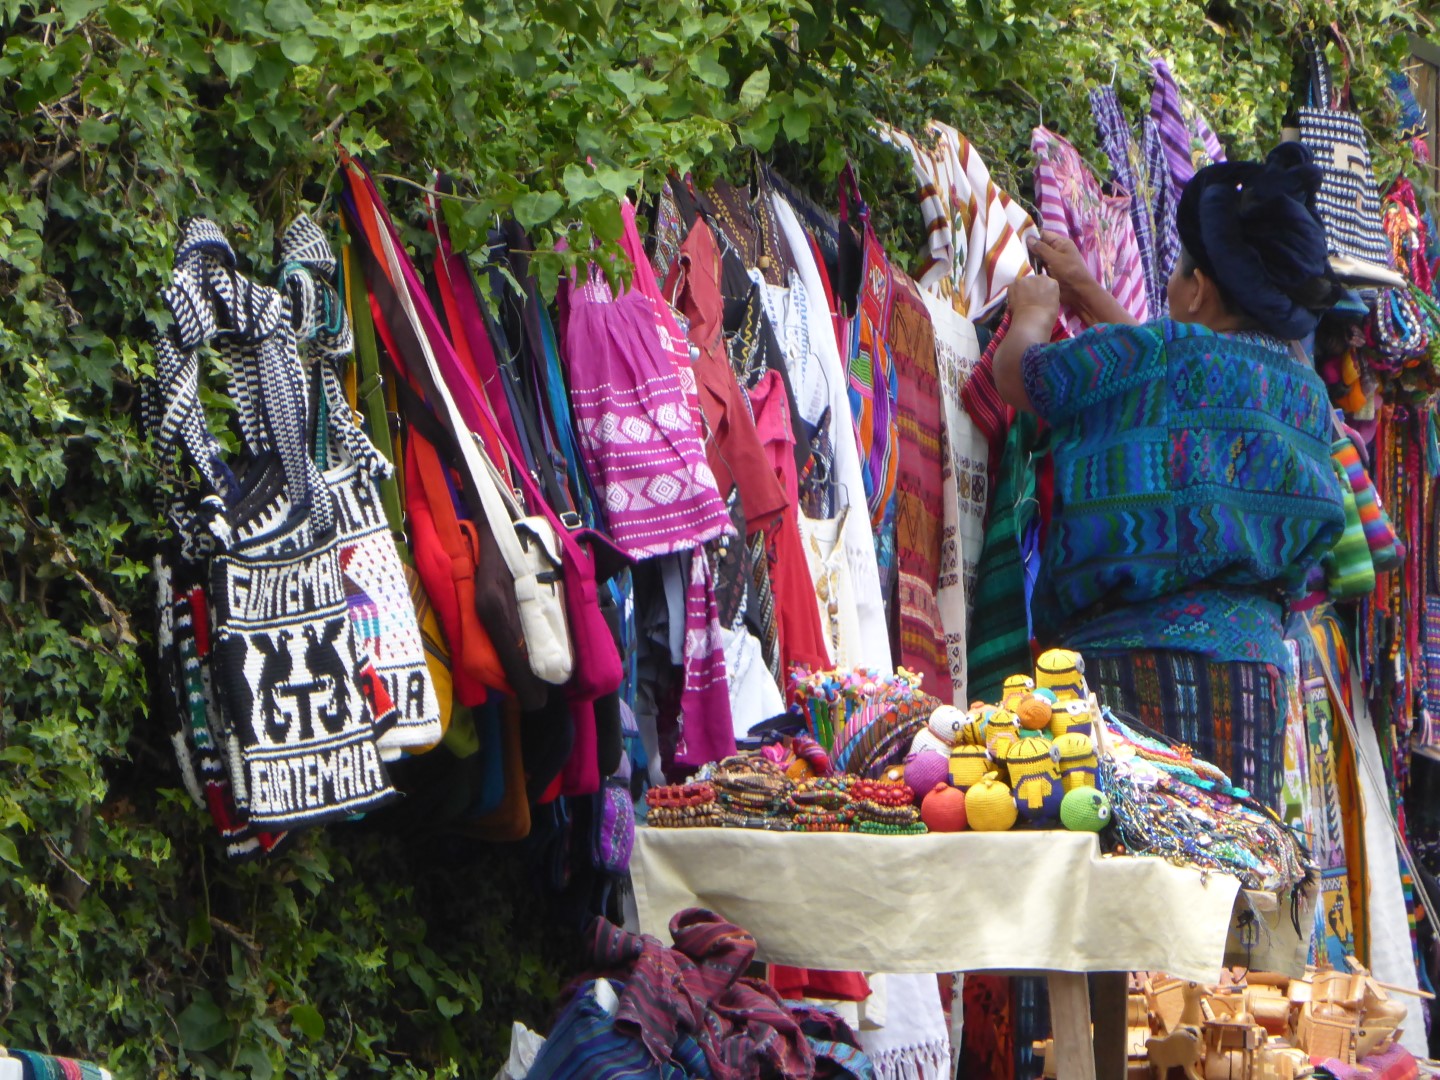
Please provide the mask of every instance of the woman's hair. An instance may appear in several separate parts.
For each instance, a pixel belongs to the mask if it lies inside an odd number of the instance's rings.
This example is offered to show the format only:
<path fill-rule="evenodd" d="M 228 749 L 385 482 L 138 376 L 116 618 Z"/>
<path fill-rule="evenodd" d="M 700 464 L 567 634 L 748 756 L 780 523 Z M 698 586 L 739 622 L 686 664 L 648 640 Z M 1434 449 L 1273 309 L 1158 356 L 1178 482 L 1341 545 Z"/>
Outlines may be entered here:
<path fill-rule="evenodd" d="M 1228 309 L 1247 315 L 1265 331 L 1283 338 L 1301 338 L 1313 330 L 1321 314 L 1333 304 L 1340 290 L 1329 270 L 1324 227 L 1313 204 L 1323 173 L 1313 164 L 1309 150 L 1297 143 L 1286 143 L 1272 151 L 1266 161 L 1212 164 L 1196 173 L 1184 191 L 1176 214 L 1181 243 L 1181 273 L 1188 277 L 1197 268 L 1214 281 Z"/>

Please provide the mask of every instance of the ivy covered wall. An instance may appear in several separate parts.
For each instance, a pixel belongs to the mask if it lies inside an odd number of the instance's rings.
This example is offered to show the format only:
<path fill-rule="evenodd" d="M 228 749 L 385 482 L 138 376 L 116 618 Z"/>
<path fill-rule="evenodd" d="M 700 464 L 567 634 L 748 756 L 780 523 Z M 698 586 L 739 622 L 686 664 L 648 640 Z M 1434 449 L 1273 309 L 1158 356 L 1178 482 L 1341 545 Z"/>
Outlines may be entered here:
<path fill-rule="evenodd" d="M 462 198 L 448 205 L 460 245 L 504 212 L 535 230 L 540 278 L 553 283 L 566 264 L 552 244 L 563 229 L 577 251 L 618 236 L 618 194 L 654 187 L 669 169 L 740 175 L 752 150 L 827 203 L 845 156 L 856 159 L 885 240 L 906 265 L 918 248 L 920 221 L 905 164 L 867 133 L 875 117 L 915 129 L 931 114 L 969 134 L 1004 185 L 1024 195 L 1028 131 L 1040 116 L 1094 157 L 1085 89 L 1113 78 L 1132 113 L 1148 97 L 1144 52 L 1159 48 L 1236 155 L 1254 154 L 1275 140 L 1290 99 L 1299 28 L 1312 18 L 1337 19 L 1356 51 L 1352 83 L 1385 176 L 1410 164 L 1395 142 L 1383 74 L 1403 62 L 1408 34 L 1430 29 L 1418 0 L 754 0 L 245 0 L 0 0 L 0 704 L 0 1043 L 98 1058 L 124 1076 L 489 1075 L 504 1051 L 512 1018 L 542 1024 L 559 983 L 576 965 L 574 918 L 549 896 L 530 847 L 486 848 L 461 838 L 356 826 L 309 834 L 283 856 L 240 868 L 225 865 L 202 817 L 183 797 L 164 736 L 148 718 L 149 587 L 144 549 L 155 519 L 152 479 L 132 418 L 178 220 L 193 212 L 217 219 L 255 270 L 271 271 L 275 236 L 297 210 L 329 211 L 339 142 L 387 175 L 421 182 L 430 163 L 453 173 Z M 418 193 L 396 185 L 395 208 L 413 212 Z"/>

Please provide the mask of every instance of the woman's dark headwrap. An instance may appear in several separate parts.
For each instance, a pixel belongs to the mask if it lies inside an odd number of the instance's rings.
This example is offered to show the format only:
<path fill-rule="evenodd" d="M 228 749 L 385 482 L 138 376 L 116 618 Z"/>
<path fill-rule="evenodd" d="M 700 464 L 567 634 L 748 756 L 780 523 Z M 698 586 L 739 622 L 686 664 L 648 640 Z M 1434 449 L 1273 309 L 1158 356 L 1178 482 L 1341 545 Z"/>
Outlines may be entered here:
<path fill-rule="evenodd" d="M 1178 232 L 1183 245 L 1199 269 L 1216 282 L 1227 302 L 1249 314 L 1265 331 L 1284 339 L 1301 338 L 1311 332 L 1341 291 L 1329 272 L 1324 226 L 1315 209 L 1315 197 L 1321 185 L 1322 171 L 1313 163 L 1310 151 L 1299 143 L 1284 143 L 1271 152 L 1265 162 L 1218 163 L 1199 170 L 1186 186 L 1177 210 Z"/>

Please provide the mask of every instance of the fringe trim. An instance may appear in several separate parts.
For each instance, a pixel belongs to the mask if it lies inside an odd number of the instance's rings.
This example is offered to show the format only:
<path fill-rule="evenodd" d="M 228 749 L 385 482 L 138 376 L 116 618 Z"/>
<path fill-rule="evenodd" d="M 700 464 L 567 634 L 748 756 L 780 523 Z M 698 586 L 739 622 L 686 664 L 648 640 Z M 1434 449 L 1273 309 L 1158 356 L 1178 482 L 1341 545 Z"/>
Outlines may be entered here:
<path fill-rule="evenodd" d="M 942 1080 L 950 1075 L 951 1059 L 951 1050 L 949 1038 L 915 1045 L 900 1047 L 877 1053 L 866 1051 L 874 1066 L 875 1080 Z"/>

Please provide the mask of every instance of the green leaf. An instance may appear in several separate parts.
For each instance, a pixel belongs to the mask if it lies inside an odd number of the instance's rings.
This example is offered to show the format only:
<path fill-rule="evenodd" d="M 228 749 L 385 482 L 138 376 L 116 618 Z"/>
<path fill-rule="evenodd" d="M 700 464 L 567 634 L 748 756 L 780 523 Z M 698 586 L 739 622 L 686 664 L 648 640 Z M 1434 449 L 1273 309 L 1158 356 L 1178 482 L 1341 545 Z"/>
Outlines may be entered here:
<path fill-rule="evenodd" d="M 572 162 L 566 166 L 562 178 L 562 182 L 573 202 L 578 202 L 588 200 L 600 195 L 604 190 L 599 181 L 580 164 Z"/>
<path fill-rule="evenodd" d="M 281 41 L 281 50 L 284 56 L 293 63 L 300 66 L 308 65 L 317 54 L 317 47 L 312 39 L 306 33 L 297 31 L 285 34 Z"/>
<path fill-rule="evenodd" d="M 690 68 L 702 82 L 717 88 L 727 88 L 730 83 L 730 74 L 718 59 L 718 48 L 711 44 L 690 58 Z"/>
<path fill-rule="evenodd" d="M 988 51 L 994 46 L 998 33 L 998 28 L 992 23 L 975 23 L 973 27 L 976 43 L 982 51 Z"/>
<path fill-rule="evenodd" d="M 182 1047 L 188 1051 L 203 1052 L 214 1048 L 230 1038 L 232 1031 L 231 1026 L 224 1014 L 207 993 L 202 992 L 177 1018 Z"/>
<path fill-rule="evenodd" d="M 305 0 L 268 0 L 264 9 L 266 18 L 275 29 L 283 32 L 294 31 L 310 23 L 314 17 L 312 12 Z"/>
<path fill-rule="evenodd" d="M 513 211 L 518 222 L 527 229 L 545 223 L 555 216 L 564 204 L 564 198 L 560 193 L 552 191 L 527 193 L 517 198 L 513 205 Z"/>
<path fill-rule="evenodd" d="M 586 209 L 585 218 L 598 238 L 605 241 L 618 242 L 623 235 L 623 219 L 618 200 L 601 199 L 593 202 Z"/>
<path fill-rule="evenodd" d="M 244 1067 L 243 1075 L 250 1080 L 272 1080 L 274 1073 L 274 1067 L 269 1057 L 261 1047 L 252 1044 L 242 1048 L 236 1057 L 236 1065 Z"/>
<path fill-rule="evenodd" d="M 214 46 L 214 54 L 216 61 L 231 83 L 254 68 L 257 57 L 255 50 L 248 45 L 239 42 L 217 41 Z"/>
<path fill-rule="evenodd" d="M 102 5 L 104 0 L 61 0 L 60 8 L 64 19 L 63 29 L 68 30 L 72 29 Z"/>
<path fill-rule="evenodd" d="M 763 104 L 769 92 L 770 84 L 770 72 L 768 67 L 762 67 L 752 73 L 744 82 L 741 87 L 738 99 L 740 106 L 747 111 L 752 111 Z"/>
<path fill-rule="evenodd" d="M 18 854 L 18 850 L 14 842 L 7 836 L 0 834 L 0 859 L 18 867 L 22 866 Z"/>
<path fill-rule="evenodd" d="M 12 745 L 0 749 L 0 762 L 9 762 L 22 765 L 33 765 L 35 761 L 34 752 L 25 747 Z"/>
<path fill-rule="evenodd" d="M 788 105 L 782 115 L 782 125 L 786 136 L 791 142 L 803 143 L 808 136 L 811 126 L 811 118 L 808 109 L 795 105 Z"/>
<path fill-rule="evenodd" d="M 435 1003 L 437 1009 L 445 1019 L 450 1019 L 462 1012 L 464 1008 L 463 1003 L 455 1001 L 443 995 L 436 998 Z"/>
<path fill-rule="evenodd" d="M 78 126 L 78 133 L 82 141 L 95 145 L 107 145 L 115 140 L 119 134 L 119 129 L 117 125 L 103 121 L 95 117 L 86 117 Z"/>
<path fill-rule="evenodd" d="M 324 1038 L 325 1025 L 323 1017 L 315 1006 L 308 1003 L 299 1003 L 291 1006 L 289 1013 L 292 1024 L 312 1041 L 318 1041 Z"/>
<path fill-rule="evenodd" d="M 619 168 L 608 166 L 598 166 L 595 171 L 595 178 L 600 187 L 618 198 L 625 196 L 631 188 L 638 184 L 643 176 L 643 170 L 631 168 Z"/>
<path fill-rule="evenodd" d="M 186 937 L 186 950 L 192 949 L 197 946 L 210 944 L 213 939 L 213 930 L 207 914 L 203 912 L 198 912 L 188 921 Z"/>

